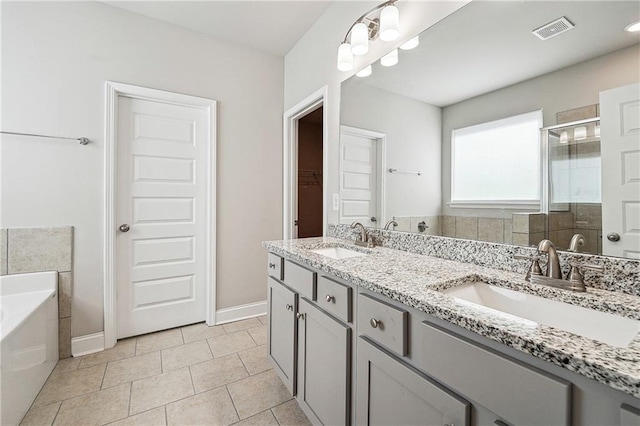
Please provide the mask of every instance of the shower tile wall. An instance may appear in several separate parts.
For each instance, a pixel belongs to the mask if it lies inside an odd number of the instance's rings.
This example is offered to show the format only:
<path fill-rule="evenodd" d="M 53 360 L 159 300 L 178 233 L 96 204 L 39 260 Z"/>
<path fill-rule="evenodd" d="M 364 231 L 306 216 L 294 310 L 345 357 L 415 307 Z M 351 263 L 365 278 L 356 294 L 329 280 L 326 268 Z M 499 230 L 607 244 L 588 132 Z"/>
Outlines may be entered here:
<path fill-rule="evenodd" d="M 49 271 L 55 270 L 59 272 L 59 348 L 60 358 L 67 358 L 71 356 L 71 305 L 73 282 L 72 266 L 73 254 L 73 227 L 69 226 L 62 227 L 30 228 L 13 228 L 0 230 L 0 262 L 3 266 L 0 270 L 1 275 Z"/>
<path fill-rule="evenodd" d="M 399 224 L 393 230 L 398 231 L 420 233 L 424 235 L 432 235 L 458 238 L 471 239 L 490 242 L 512 244 L 512 219 L 488 218 L 467 217 L 459 216 L 409 216 L 401 217 L 395 216 L 394 219 Z M 418 225 L 421 221 L 425 222 L 427 229 L 423 232 L 419 231 Z"/>

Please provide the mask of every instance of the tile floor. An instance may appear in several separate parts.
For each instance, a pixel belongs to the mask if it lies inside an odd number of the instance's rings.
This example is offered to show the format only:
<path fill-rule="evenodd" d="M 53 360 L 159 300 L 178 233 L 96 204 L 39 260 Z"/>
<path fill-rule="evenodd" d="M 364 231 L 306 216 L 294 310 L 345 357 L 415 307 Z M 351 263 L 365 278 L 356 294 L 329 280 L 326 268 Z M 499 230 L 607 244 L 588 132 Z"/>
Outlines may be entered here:
<path fill-rule="evenodd" d="M 202 323 L 122 340 L 112 349 L 80 357 L 60 360 L 21 424 L 26 425 L 223 425 L 310 425 L 309 421 L 271 368 L 266 356 L 266 316 L 212 327 Z"/>

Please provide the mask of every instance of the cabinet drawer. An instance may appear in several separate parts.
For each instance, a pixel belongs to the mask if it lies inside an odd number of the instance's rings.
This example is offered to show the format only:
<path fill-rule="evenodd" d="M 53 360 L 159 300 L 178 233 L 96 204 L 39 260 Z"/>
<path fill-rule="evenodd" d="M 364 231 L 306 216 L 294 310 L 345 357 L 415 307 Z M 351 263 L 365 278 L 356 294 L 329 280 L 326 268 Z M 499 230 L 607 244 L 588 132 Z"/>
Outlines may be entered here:
<path fill-rule="evenodd" d="M 316 274 L 315 272 L 290 261 L 286 259 L 285 264 L 285 272 L 284 282 L 291 288 L 311 300 L 315 300 Z"/>
<path fill-rule="evenodd" d="M 352 289 L 349 287 L 329 279 L 326 277 L 322 276 L 318 278 L 317 287 L 317 304 L 326 311 L 334 315 L 338 318 L 346 322 L 351 322 L 352 293 Z"/>
<path fill-rule="evenodd" d="M 511 424 L 520 425 L 568 425 L 570 421 L 571 384 L 541 371 L 535 370 L 515 361 L 497 354 L 485 348 L 469 342 L 427 322 L 421 324 L 421 367 L 426 373 L 501 417 Z"/>
<path fill-rule="evenodd" d="M 283 280 L 283 263 L 284 259 L 277 255 L 272 253 L 268 253 L 267 271 L 269 276 L 273 277 L 279 280 Z"/>
<path fill-rule="evenodd" d="M 397 353 L 402 356 L 407 355 L 407 325 L 408 315 L 407 311 L 402 310 L 377 299 L 364 294 L 359 294 L 358 305 L 358 329 L 360 333 L 369 337 L 378 343 Z"/>

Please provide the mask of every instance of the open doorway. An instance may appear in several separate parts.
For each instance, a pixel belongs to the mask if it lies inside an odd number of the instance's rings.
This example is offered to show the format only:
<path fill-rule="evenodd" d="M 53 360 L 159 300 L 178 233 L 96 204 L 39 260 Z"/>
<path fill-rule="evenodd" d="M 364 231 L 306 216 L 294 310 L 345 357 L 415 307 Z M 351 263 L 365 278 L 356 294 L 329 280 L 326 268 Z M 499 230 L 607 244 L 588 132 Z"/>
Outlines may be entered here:
<path fill-rule="evenodd" d="M 297 139 L 298 143 L 297 156 L 297 217 L 296 221 L 298 238 L 323 236 L 323 107 L 321 106 L 298 120 L 298 132 Z"/>

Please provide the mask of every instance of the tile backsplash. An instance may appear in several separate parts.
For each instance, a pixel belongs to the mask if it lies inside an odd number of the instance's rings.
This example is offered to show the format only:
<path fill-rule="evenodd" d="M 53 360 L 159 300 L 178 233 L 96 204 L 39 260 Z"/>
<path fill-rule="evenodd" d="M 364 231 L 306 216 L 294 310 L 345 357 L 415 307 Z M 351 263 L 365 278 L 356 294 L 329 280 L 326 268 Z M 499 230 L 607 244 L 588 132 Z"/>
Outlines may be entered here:
<path fill-rule="evenodd" d="M 0 275 L 52 271 L 58 271 L 59 347 L 60 358 L 67 358 L 71 356 L 71 322 L 72 310 L 71 305 L 73 289 L 73 227 L 69 226 L 59 227 L 19 228 L 0 229 Z"/>

